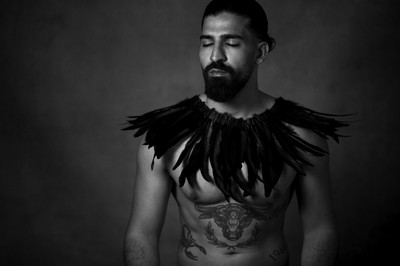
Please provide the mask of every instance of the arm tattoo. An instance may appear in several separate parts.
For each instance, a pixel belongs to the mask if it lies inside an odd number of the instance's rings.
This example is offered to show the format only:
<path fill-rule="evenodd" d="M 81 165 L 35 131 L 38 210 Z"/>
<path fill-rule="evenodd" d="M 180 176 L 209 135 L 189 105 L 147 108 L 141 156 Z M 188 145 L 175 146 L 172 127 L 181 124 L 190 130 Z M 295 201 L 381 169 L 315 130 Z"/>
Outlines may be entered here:
<path fill-rule="evenodd" d="M 245 228 L 249 227 L 254 219 L 258 221 L 262 220 L 266 221 L 278 217 L 285 208 L 286 203 L 279 206 L 274 207 L 273 204 L 269 203 L 264 207 L 251 207 L 247 205 L 234 203 L 227 203 L 229 204 L 219 205 L 211 207 L 201 206 L 195 203 L 195 209 L 201 213 L 198 219 L 213 219 L 216 225 L 222 229 L 222 233 L 225 238 L 230 241 L 238 241 L 242 236 Z M 226 247 L 229 249 L 238 247 L 241 248 L 245 248 L 251 245 L 259 239 L 260 229 L 258 223 L 255 224 L 252 230 L 250 238 L 235 245 L 230 245 L 225 242 L 219 240 L 215 235 L 210 221 L 205 228 L 205 234 L 210 243 L 216 245 L 219 247 Z"/>
<path fill-rule="evenodd" d="M 179 246 L 180 251 L 185 252 L 185 255 L 190 259 L 197 261 L 198 257 L 193 254 L 193 253 L 189 251 L 189 248 L 195 247 L 199 249 L 203 254 L 207 254 L 205 248 L 197 244 L 191 233 L 191 231 L 184 223 L 182 230 L 182 234 Z"/>

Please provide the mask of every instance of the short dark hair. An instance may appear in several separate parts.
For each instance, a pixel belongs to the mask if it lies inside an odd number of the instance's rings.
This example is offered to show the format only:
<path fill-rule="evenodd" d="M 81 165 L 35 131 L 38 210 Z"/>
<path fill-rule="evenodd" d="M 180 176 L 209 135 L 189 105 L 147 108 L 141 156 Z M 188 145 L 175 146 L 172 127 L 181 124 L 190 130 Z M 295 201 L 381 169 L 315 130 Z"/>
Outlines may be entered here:
<path fill-rule="evenodd" d="M 232 13 L 249 19 L 250 21 L 248 27 L 257 33 L 257 37 L 263 41 L 267 42 L 270 52 L 275 46 L 275 39 L 268 35 L 268 20 L 266 14 L 264 10 L 260 4 L 254 0 L 212 0 L 207 6 L 204 12 L 201 24 L 203 27 L 204 20 L 207 16 L 214 15 L 214 16 L 224 12 Z"/>

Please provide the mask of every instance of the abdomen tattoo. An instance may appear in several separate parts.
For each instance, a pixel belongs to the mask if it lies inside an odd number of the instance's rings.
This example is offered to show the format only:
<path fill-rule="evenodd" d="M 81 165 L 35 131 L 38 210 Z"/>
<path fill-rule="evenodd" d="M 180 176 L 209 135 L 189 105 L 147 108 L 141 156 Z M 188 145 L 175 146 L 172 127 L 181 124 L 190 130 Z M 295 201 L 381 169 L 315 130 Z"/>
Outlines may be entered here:
<path fill-rule="evenodd" d="M 207 254 L 205 248 L 197 244 L 191 233 L 191 231 L 184 223 L 182 230 L 182 234 L 179 246 L 180 251 L 184 252 L 186 256 L 190 259 L 198 261 L 198 257 L 194 255 L 190 250 L 189 252 L 189 248 L 198 248 L 203 254 Z"/>
<path fill-rule="evenodd" d="M 274 207 L 270 202 L 265 208 L 257 207 L 251 207 L 247 205 L 234 203 L 230 203 L 211 207 L 201 206 L 195 203 L 195 209 L 201 213 L 198 219 L 213 219 L 216 225 L 221 228 L 224 238 L 230 241 L 239 241 L 242 237 L 245 228 L 249 227 L 254 220 L 260 221 L 264 219 L 264 221 L 276 218 L 284 209 L 286 204 L 285 203 L 280 206 Z M 229 244 L 226 242 L 222 241 L 215 236 L 211 222 L 210 220 L 205 228 L 205 235 L 211 244 L 215 245 L 218 247 L 231 249 L 240 248 L 245 248 L 257 242 L 260 236 L 261 230 L 257 222 L 255 223 L 251 232 L 251 236 L 247 239 L 233 245 Z"/>

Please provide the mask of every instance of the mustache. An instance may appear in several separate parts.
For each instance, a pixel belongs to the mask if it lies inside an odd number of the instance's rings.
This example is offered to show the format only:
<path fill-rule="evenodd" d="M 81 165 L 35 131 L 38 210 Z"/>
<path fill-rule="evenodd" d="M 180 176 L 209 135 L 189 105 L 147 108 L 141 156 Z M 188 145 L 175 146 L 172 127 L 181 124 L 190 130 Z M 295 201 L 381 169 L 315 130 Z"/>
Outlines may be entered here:
<path fill-rule="evenodd" d="M 209 72 L 212 68 L 220 70 L 233 74 L 234 72 L 233 68 L 230 67 L 220 62 L 211 62 L 204 70 L 205 72 Z"/>

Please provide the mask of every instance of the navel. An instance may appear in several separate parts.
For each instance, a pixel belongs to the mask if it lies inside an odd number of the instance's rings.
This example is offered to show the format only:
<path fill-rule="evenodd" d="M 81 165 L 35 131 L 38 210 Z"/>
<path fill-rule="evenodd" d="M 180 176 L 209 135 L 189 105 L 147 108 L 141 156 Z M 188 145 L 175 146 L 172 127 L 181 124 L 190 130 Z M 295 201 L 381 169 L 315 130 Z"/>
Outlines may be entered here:
<path fill-rule="evenodd" d="M 229 251 L 225 252 L 226 255 L 230 255 L 231 256 L 239 254 L 240 253 L 235 250 L 227 250 Z"/>

